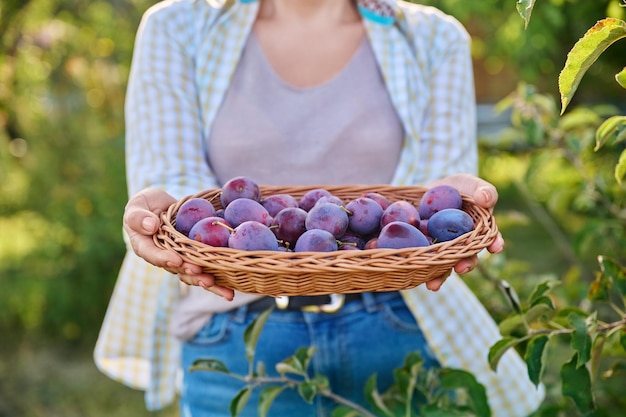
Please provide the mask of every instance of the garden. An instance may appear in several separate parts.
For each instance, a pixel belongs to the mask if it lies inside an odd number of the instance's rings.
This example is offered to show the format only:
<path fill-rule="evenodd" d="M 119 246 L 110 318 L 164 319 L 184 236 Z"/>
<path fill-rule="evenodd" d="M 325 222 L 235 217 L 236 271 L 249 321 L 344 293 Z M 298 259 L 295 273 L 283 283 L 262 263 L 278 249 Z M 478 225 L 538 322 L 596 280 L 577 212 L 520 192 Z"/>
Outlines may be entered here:
<path fill-rule="evenodd" d="M 534 416 L 619 416 L 626 407 L 623 389 L 626 379 L 626 58 L 626 4 L 619 0 L 484 0 L 476 3 L 458 0 L 431 0 L 418 2 L 436 6 L 460 19 L 472 36 L 477 98 L 479 104 L 480 174 L 498 187 L 500 198 L 494 214 L 507 245 L 503 254 L 483 257 L 480 266 L 465 278 L 499 324 L 503 338 L 485 354 L 494 368 L 505 351 L 515 348 L 525 360 L 531 380 L 546 387 L 546 400 Z M 109 379 L 97 370 L 92 359 L 94 344 L 125 252 L 120 219 L 127 199 L 124 166 L 124 97 L 136 29 L 143 12 L 156 1 L 142 0 L 4 0 L 0 8 L 0 310 L 0 417 L 79 416 L 178 416 L 175 406 L 156 412 L 146 412 L 142 394 Z M 442 387 L 468 391 L 469 400 L 457 405 L 441 394 L 429 396 L 433 407 L 423 410 L 423 415 L 491 415 L 472 376 L 456 377 L 468 383 L 460 387 L 443 373 L 435 376 Z M 308 396 L 324 390 L 305 372 L 311 351 L 302 351 L 287 359 L 285 367 L 305 377 Z M 419 358 L 411 357 L 398 375 L 409 375 L 419 367 Z M 252 349 L 263 324 L 260 319 L 247 341 Z M 386 397 L 368 385 L 371 396 L 381 402 Z M 380 416 L 409 414 L 385 414 L 388 404 L 378 403 Z M 340 408 L 337 416 L 357 415 L 349 408 Z M 420 389 L 421 376 L 415 376 L 414 385 Z M 217 363 L 198 364 L 216 370 Z"/>

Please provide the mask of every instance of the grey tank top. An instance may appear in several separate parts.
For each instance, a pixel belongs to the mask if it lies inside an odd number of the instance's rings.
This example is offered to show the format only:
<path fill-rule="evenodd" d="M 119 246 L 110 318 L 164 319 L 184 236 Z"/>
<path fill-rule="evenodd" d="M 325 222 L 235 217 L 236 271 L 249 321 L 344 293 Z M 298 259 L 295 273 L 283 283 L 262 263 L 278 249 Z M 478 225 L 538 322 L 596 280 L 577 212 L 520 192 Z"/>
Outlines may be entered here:
<path fill-rule="evenodd" d="M 208 160 L 220 183 L 238 175 L 248 175 L 261 184 L 290 185 L 333 184 L 382 184 L 390 181 L 396 168 L 403 141 L 403 128 L 391 102 L 368 41 L 364 41 L 350 61 L 335 77 L 317 86 L 309 88 L 298 88 L 287 84 L 273 71 L 253 33 L 247 43 L 222 106 L 216 117 L 208 145 Z M 229 302 L 198 287 L 188 287 L 187 294 L 175 310 L 173 328 L 175 336 L 185 340 L 194 335 L 211 317 L 213 313 L 234 309 L 259 297 L 251 294 L 237 293 L 233 301 Z"/>
<path fill-rule="evenodd" d="M 364 40 L 346 66 L 332 78 L 316 86 L 303 88 L 290 85 L 280 78 L 268 62 L 258 41 L 252 32 L 243 51 L 227 94 L 214 122 L 208 143 L 208 160 L 220 184 L 235 176 L 246 175 L 263 184 L 288 185 L 333 184 L 375 184 L 388 183 L 393 176 L 400 154 L 404 136 L 403 128 L 391 101 L 368 40 Z"/>

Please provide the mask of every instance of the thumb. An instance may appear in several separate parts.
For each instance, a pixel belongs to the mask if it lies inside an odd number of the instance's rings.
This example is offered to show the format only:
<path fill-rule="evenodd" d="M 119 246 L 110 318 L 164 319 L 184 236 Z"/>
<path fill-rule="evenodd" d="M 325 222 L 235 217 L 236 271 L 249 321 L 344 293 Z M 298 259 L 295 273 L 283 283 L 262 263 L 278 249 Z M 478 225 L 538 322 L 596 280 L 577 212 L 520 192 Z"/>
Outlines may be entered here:
<path fill-rule="evenodd" d="M 158 225 L 158 222 L 154 215 L 150 213 L 148 216 L 144 217 L 141 221 L 141 226 L 145 234 L 152 234 L 156 233 Z"/>
<path fill-rule="evenodd" d="M 473 198 L 477 205 L 489 209 L 495 207 L 498 199 L 498 194 L 496 189 L 492 184 L 486 183 L 477 187 L 473 195 Z"/>

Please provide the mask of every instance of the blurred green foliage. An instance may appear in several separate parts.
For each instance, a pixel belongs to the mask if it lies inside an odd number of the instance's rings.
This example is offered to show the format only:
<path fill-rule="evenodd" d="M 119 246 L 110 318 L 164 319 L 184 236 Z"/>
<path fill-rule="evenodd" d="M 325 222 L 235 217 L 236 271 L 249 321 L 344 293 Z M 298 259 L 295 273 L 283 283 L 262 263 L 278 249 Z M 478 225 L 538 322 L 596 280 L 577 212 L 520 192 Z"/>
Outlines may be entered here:
<path fill-rule="evenodd" d="M 127 197 L 124 167 L 124 96 L 136 29 L 144 11 L 157 0 L 1 0 L 0 5 L 0 330 L 3 339 L 16 344 L 22 340 L 68 342 L 91 350 L 103 317 L 125 249 L 122 239 L 121 218 Z M 603 107 L 579 108 L 569 121 L 579 126 L 563 127 L 568 120 L 557 121 L 550 95 L 557 97 L 557 77 L 568 50 L 582 34 L 605 15 L 624 19 L 626 12 L 615 0 L 542 0 L 526 30 L 511 0 L 427 0 L 419 3 L 435 5 L 461 19 L 473 37 L 478 99 L 495 103 L 510 93 L 523 80 L 550 96 L 530 95 L 516 105 L 518 110 L 533 108 L 536 113 L 518 120 L 515 129 L 498 138 L 498 144 L 484 147 L 481 171 L 502 189 L 499 222 L 507 237 L 506 265 L 488 265 L 514 285 L 522 294 L 547 275 L 564 281 L 557 299 L 563 305 L 580 303 L 592 279 L 598 250 L 624 257 L 624 229 L 610 210 L 623 210 L 624 202 L 614 197 L 623 194 L 602 170 L 613 162 L 611 149 L 596 153 L 589 146 L 594 125 L 616 109 Z M 583 79 L 572 106 L 584 103 L 623 102 L 624 94 L 606 74 L 615 74 L 623 67 L 624 45 L 609 49 Z M 473 284 L 496 317 L 505 317 L 507 306 L 492 295 L 491 284 L 480 281 Z M 577 154 L 583 167 L 570 164 L 569 151 Z M 598 201 L 598 194 L 610 200 L 617 209 Z M 555 139 L 554 132 L 570 132 Z M 607 388 L 607 397 L 618 397 Z"/>

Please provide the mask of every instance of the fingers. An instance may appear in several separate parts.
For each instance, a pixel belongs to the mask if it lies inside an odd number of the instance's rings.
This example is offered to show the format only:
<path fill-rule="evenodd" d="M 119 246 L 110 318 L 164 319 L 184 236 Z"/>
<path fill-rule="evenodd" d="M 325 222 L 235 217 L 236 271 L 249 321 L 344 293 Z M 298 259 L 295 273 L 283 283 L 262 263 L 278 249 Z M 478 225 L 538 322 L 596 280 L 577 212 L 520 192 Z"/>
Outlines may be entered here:
<path fill-rule="evenodd" d="M 209 274 L 200 274 L 196 275 L 180 274 L 179 277 L 180 281 L 188 285 L 198 286 L 223 298 L 229 301 L 232 301 L 234 297 L 234 291 L 228 288 L 219 286 L 215 284 L 215 281 L 213 276 Z"/>
<path fill-rule="evenodd" d="M 478 265 L 479 259 L 478 261 L 478 256 L 474 255 L 474 256 L 463 259 L 456 263 L 454 267 L 454 271 L 459 274 L 464 274 L 468 273 L 474 269 Z"/>
<path fill-rule="evenodd" d="M 153 241 L 153 235 L 157 232 L 160 225 L 159 215 L 177 200 L 162 190 L 156 189 L 144 189 L 129 200 L 125 208 L 123 223 L 133 249 L 136 254 L 148 262 L 159 267 L 165 268 L 174 273 L 183 272 L 183 259 L 173 252 L 158 248 Z M 192 272 L 199 273 L 201 269 L 192 267 Z"/>
<path fill-rule="evenodd" d="M 149 188 L 138 193 L 129 200 L 125 208 L 124 217 L 124 226 L 127 231 L 134 231 L 146 235 L 152 235 L 157 231 L 160 222 L 159 215 L 168 209 L 170 205 L 176 202 L 175 198 L 164 191 L 159 189 Z"/>
<path fill-rule="evenodd" d="M 426 282 L 426 288 L 431 291 L 435 292 L 439 290 L 445 281 L 450 275 L 452 271 L 453 270 L 450 270 L 442 276 L 437 278 L 432 279 Z"/>
<path fill-rule="evenodd" d="M 494 241 L 487 249 L 490 253 L 496 254 L 500 253 L 504 250 L 505 242 L 501 234 L 502 233 L 498 233 L 495 240 Z"/>

